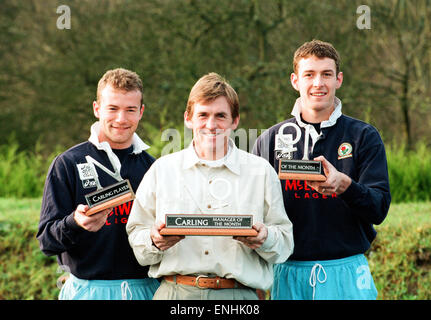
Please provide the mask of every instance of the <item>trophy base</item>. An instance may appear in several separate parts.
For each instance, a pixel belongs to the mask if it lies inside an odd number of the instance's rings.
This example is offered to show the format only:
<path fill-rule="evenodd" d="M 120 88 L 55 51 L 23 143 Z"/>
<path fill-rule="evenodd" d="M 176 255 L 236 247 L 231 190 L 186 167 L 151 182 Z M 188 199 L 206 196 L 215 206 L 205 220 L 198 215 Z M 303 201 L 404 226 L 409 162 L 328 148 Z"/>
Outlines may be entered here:
<path fill-rule="evenodd" d="M 135 195 L 128 179 L 126 179 L 119 182 L 101 189 L 95 191 L 85 195 L 86 201 L 90 209 L 86 213 L 87 217 L 101 211 L 109 208 L 113 208 L 124 203 L 134 199 Z"/>
<path fill-rule="evenodd" d="M 160 235 L 177 235 L 210 236 L 255 236 L 259 233 L 253 228 L 253 215 L 241 215 L 219 214 L 165 214 L 165 228 L 160 230 Z"/>
<path fill-rule="evenodd" d="M 105 202 L 99 205 L 90 208 L 85 214 L 88 216 L 90 216 L 96 213 L 104 210 L 109 208 L 113 208 L 117 206 L 132 200 L 135 198 L 133 191 L 128 193 L 124 194 Z"/>
<path fill-rule="evenodd" d="M 296 173 L 298 174 L 292 173 L 279 173 L 279 179 L 284 180 L 298 180 L 313 181 L 317 181 L 322 182 L 326 181 L 326 176 L 322 175 L 314 174 L 306 174 Z"/>
<path fill-rule="evenodd" d="M 257 236 L 258 232 L 254 229 L 212 229 L 190 228 L 164 228 L 160 230 L 160 234 L 165 236 L 167 235 L 171 235 L 204 236 Z"/>
<path fill-rule="evenodd" d="M 279 162 L 279 171 L 278 175 L 280 180 L 296 180 L 319 181 L 326 181 L 326 177 L 323 173 L 323 169 L 321 161 L 303 160 L 293 160 L 281 159 Z"/>

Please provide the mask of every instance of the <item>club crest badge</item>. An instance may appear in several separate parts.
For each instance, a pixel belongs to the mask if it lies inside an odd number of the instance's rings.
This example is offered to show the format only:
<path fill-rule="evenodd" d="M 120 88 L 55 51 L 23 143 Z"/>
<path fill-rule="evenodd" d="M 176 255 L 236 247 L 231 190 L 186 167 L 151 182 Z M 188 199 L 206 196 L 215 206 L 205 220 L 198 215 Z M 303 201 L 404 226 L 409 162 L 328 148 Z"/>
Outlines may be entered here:
<path fill-rule="evenodd" d="M 341 144 L 338 149 L 338 160 L 343 159 L 350 157 L 352 157 L 352 153 L 353 149 L 350 143 L 345 142 Z"/>

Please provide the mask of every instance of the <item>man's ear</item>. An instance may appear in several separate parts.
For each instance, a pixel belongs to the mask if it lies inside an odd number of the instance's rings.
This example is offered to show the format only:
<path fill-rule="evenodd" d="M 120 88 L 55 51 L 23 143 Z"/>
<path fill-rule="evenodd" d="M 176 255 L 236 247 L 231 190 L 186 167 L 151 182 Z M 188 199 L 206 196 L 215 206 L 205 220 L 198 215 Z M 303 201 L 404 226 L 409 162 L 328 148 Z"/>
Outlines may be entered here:
<path fill-rule="evenodd" d="M 145 107 L 145 106 L 143 103 L 140 109 L 140 113 L 139 120 L 142 118 Z"/>
<path fill-rule="evenodd" d="M 341 72 L 339 72 L 337 76 L 337 82 L 336 89 L 339 89 L 341 87 L 343 80 L 343 73 Z"/>
<path fill-rule="evenodd" d="M 298 80 L 298 75 L 295 73 L 291 73 L 291 83 L 294 89 L 298 91 L 299 91 L 298 82 L 297 84 Z"/>
<path fill-rule="evenodd" d="M 231 129 L 233 130 L 237 130 L 236 129 L 239 123 L 240 118 L 239 114 L 233 121 L 233 125 Z"/>
<path fill-rule="evenodd" d="M 98 101 L 93 101 L 93 112 L 95 116 L 95 117 L 99 119 L 99 114 L 100 116 L 99 110 L 100 112 L 100 105 L 96 102 Z"/>
<path fill-rule="evenodd" d="M 184 113 L 184 124 L 185 124 L 187 128 L 192 129 L 193 129 L 192 126 L 191 117 L 190 115 L 190 119 L 187 111 L 184 112 Z"/>

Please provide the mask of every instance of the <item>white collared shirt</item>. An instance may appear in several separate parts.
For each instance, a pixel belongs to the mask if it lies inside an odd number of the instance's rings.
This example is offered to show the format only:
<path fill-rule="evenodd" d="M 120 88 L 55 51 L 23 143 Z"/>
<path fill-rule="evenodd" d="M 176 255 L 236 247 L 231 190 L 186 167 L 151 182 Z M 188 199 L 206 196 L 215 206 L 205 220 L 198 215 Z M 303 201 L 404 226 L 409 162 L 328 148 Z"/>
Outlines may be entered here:
<path fill-rule="evenodd" d="M 101 122 L 97 121 L 91 126 L 90 132 L 91 130 L 91 134 L 88 140 L 92 143 L 100 150 L 111 150 L 109 143 L 105 141 L 101 142 L 100 142 L 98 137 L 100 130 L 100 123 Z M 148 145 L 143 142 L 139 136 L 135 132 L 133 135 L 132 140 L 133 152 L 131 153 L 137 154 L 141 153 L 141 152 L 150 148 Z"/>
<path fill-rule="evenodd" d="M 306 132 L 309 132 L 312 141 L 311 150 L 313 150 L 315 144 L 320 138 L 322 134 L 317 132 L 315 128 L 312 124 L 304 123 L 301 118 L 302 104 L 301 97 L 297 98 L 291 113 L 295 118 L 299 126 L 308 129 Z M 320 127 L 321 129 L 335 125 L 338 119 L 342 114 L 342 104 L 340 99 L 334 96 L 334 109 L 329 118 L 329 119 L 321 122 Z M 302 139 L 306 139 L 305 137 Z"/>
<path fill-rule="evenodd" d="M 129 240 L 139 264 L 150 265 L 149 276 L 156 278 L 176 274 L 188 275 L 209 274 L 234 279 L 250 287 L 266 290 L 270 288 L 273 280 L 272 263 L 283 263 L 293 251 L 293 242 L 292 225 L 285 212 L 280 182 L 275 171 L 266 160 L 238 149 L 230 139 L 230 151 L 217 166 L 213 167 L 203 163 L 196 153 L 192 143 L 184 150 L 164 156 L 157 160 L 145 175 L 136 193 L 136 198 L 126 227 L 129 234 Z M 268 237 L 259 249 L 253 250 L 229 236 L 188 236 L 166 251 L 161 251 L 152 245 L 150 231 L 156 220 L 164 222 L 167 213 L 188 214 L 253 214 L 253 223 L 262 222 L 268 227 Z"/>
<path fill-rule="evenodd" d="M 342 115 L 342 103 L 340 99 L 336 97 L 334 97 L 334 109 L 329 118 L 329 119 L 321 122 L 321 128 L 330 127 L 334 125 L 339 117 Z M 297 98 L 291 113 L 296 119 L 297 123 L 303 128 L 306 124 L 302 121 L 301 116 L 301 114 L 302 108 L 301 97 Z"/>

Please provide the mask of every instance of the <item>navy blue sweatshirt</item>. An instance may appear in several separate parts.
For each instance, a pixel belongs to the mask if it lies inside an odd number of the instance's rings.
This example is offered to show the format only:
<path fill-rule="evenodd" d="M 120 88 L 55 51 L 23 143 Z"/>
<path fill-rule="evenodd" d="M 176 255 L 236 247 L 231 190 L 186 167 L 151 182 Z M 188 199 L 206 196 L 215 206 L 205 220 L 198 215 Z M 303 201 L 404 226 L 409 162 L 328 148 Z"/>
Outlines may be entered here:
<path fill-rule="evenodd" d="M 344 173 L 352 179 L 352 183 L 344 193 L 340 195 L 324 196 L 308 186 L 305 181 L 293 180 L 280 180 L 283 192 L 284 203 L 288 217 L 292 221 L 295 247 L 293 253 L 289 259 L 306 261 L 317 260 L 337 259 L 362 253 L 368 250 L 376 235 L 373 225 L 380 224 L 386 217 L 391 200 L 389 186 L 386 156 L 383 143 L 379 134 L 375 128 L 368 124 L 344 115 L 339 110 L 340 116 L 328 126 L 322 126 L 321 133 L 313 147 L 310 138 L 309 159 L 322 155 L 339 171 Z M 275 155 L 275 136 L 282 125 L 287 122 L 293 122 L 299 124 L 296 118 L 291 118 L 268 129 L 257 140 L 252 152 L 267 159 L 278 173 L 279 167 L 279 161 Z M 298 150 L 293 153 L 293 159 L 302 159 L 304 151 L 304 140 L 305 130 L 304 124 L 301 120 L 302 139 L 295 146 Z M 284 133 L 295 135 L 295 129 L 289 126 L 284 129 Z"/>
<path fill-rule="evenodd" d="M 96 190 L 94 179 L 86 179 L 84 170 L 79 173 L 79 165 L 87 163 L 85 156 L 90 156 L 111 171 L 115 171 L 106 152 L 88 141 L 71 148 L 54 159 L 49 169 L 45 184 L 39 227 L 37 235 L 41 250 L 48 256 L 57 255 L 59 265 L 77 277 L 83 279 L 102 279 L 106 280 L 147 278 L 148 268 L 139 265 L 128 242 L 128 238 L 125 228 L 133 203 L 130 201 L 114 208 L 109 215 L 105 224 L 98 232 L 89 232 L 77 225 L 73 217 L 73 213 L 78 204 L 86 204 L 84 195 Z M 155 159 L 144 151 L 132 153 L 133 147 L 128 150 L 114 152 L 120 160 L 121 166 L 121 177 L 130 181 L 135 192 L 144 175 Z M 103 188 L 118 181 L 95 165 L 100 183 Z"/>

